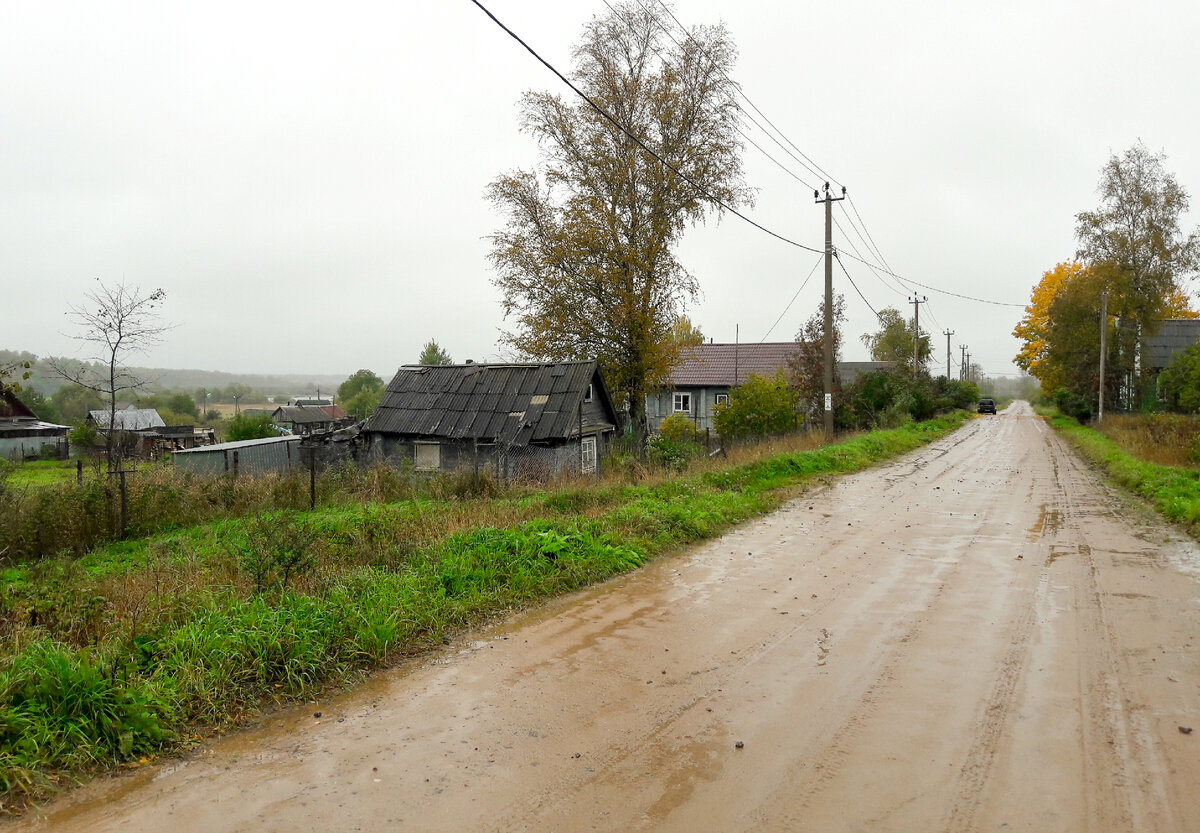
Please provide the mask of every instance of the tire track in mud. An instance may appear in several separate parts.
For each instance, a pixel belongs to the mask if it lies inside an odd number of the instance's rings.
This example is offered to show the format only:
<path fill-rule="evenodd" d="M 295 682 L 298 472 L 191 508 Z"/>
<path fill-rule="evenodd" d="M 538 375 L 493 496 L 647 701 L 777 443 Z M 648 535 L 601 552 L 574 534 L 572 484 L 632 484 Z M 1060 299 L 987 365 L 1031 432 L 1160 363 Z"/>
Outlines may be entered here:
<path fill-rule="evenodd" d="M 1073 569 L 1080 616 L 1076 626 L 1080 639 L 1088 638 L 1096 649 L 1096 657 L 1090 664 L 1082 662 L 1079 671 L 1079 709 L 1085 760 L 1090 765 L 1085 777 L 1089 824 L 1097 829 L 1132 830 L 1148 833 L 1177 830 L 1163 778 L 1165 767 L 1153 745 L 1150 730 L 1135 719 L 1130 695 L 1131 687 L 1109 616 L 1093 548 L 1088 544 L 1083 521 L 1094 516 L 1116 517 L 1117 496 L 1110 493 L 1107 501 L 1097 500 L 1098 492 L 1110 490 L 1094 479 L 1087 465 L 1064 445 L 1055 435 L 1046 437 L 1055 465 L 1056 478 L 1061 467 L 1076 476 L 1061 478 L 1060 487 L 1066 498 L 1064 515 L 1071 539 L 1077 541 Z M 1080 494 L 1077 483 L 1091 483 L 1090 494 Z"/>
<path fill-rule="evenodd" d="M 910 615 L 902 633 L 893 639 L 863 667 L 875 672 L 860 678 L 856 685 L 840 689 L 838 701 L 827 708 L 842 708 L 845 703 L 854 703 L 848 712 L 831 721 L 830 730 L 813 739 L 812 746 L 821 750 L 795 766 L 787 780 L 788 801 L 775 802 L 776 806 L 793 805 L 789 812 L 769 816 L 759 811 L 743 829 L 748 832 L 769 829 L 796 830 L 805 829 L 805 817 L 814 799 L 837 779 L 854 754 L 851 749 L 868 722 L 878 714 L 878 703 L 894 683 L 913 653 L 912 647 L 920 638 L 929 624 L 940 619 L 939 603 L 955 592 L 955 580 L 964 569 L 964 563 L 982 534 L 982 529 L 989 521 L 987 512 L 972 521 L 975 529 L 938 581 L 931 594 L 924 599 L 920 611 Z M 925 455 L 893 465 L 903 471 L 884 473 L 883 478 L 888 491 L 898 486 L 908 486 L 904 493 L 892 497 L 892 502 L 903 499 L 919 503 L 918 492 L 944 477 L 957 475 L 960 463 L 945 458 L 965 443 L 959 438 L 929 447 L 934 456 Z M 1034 620 L 1034 605 L 1029 602 L 1018 624 L 1013 648 L 1005 655 L 1001 683 L 991 699 L 1002 706 L 1003 713 L 995 717 L 997 708 L 990 703 L 988 713 L 994 715 L 987 733 L 992 753 L 1025 661 L 1026 647 Z M 926 483 L 917 483 L 915 476 L 937 462 L 944 463 L 941 469 L 926 475 Z M 1004 465 L 993 459 L 984 460 L 982 476 Z M 979 775 L 986 781 L 985 768 Z"/>

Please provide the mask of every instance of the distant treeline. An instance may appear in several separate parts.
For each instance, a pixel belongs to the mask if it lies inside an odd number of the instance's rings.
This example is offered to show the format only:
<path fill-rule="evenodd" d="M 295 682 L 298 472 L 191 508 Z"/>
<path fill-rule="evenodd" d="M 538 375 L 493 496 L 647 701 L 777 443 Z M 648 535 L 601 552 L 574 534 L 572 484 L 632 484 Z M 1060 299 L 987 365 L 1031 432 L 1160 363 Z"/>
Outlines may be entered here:
<path fill-rule="evenodd" d="M 214 391 L 227 389 L 233 386 L 242 386 L 268 395 L 285 396 L 314 393 L 318 390 L 332 394 L 348 375 L 298 374 L 250 374 L 200 370 L 134 367 L 129 369 L 137 376 L 148 380 L 147 391 L 185 391 L 191 393 L 199 389 Z M 10 360 L 33 361 L 33 375 L 21 385 L 29 387 L 47 397 L 51 396 L 66 383 L 50 370 L 49 363 L 52 357 L 40 357 L 24 351 L 0 350 L 0 364 Z M 69 359 L 57 359 L 66 366 L 100 365 Z"/>

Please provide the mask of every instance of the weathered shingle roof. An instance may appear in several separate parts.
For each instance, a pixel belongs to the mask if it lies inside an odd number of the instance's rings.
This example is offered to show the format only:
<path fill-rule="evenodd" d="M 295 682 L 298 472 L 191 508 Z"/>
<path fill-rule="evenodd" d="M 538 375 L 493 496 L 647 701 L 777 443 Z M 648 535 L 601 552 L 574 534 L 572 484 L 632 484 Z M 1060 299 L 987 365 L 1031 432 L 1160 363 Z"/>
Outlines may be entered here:
<path fill-rule="evenodd" d="M 509 442 L 521 445 L 544 440 L 566 438 L 576 431 L 578 408 L 587 387 L 595 381 L 604 406 L 615 424 L 616 419 L 612 404 L 600 378 L 595 361 L 548 364 L 481 364 L 401 367 L 388 386 L 378 409 L 364 424 L 364 431 L 453 439 L 471 439 Z"/>
<path fill-rule="evenodd" d="M 115 416 L 115 426 L 117 430 L 136 431 L 165 426 L 165 422 L 154 408 L 140 409 L 131 408 L 124 410 L 117 410 Z M 88 417 L 100 428 L 108 428 L 110 413 L 107 409 L 89 411 Z"/>
<path fill-rule="evenodd" d="M 1175 354 L 1188 348 L 1200 341 L 1200 319 L 1166 319 L 1158 322 L 1159 328 L 1155 334 L 1147 337 L 1145 341 L 1149 366 L 1159 371 L 1169 365 Z"/>

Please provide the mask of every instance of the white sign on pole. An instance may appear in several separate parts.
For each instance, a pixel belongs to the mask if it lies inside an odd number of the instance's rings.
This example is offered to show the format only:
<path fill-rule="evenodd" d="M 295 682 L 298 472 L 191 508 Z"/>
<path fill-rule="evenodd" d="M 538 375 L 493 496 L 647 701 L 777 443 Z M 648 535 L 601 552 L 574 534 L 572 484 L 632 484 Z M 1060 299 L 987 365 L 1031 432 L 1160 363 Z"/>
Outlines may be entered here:
<path fill-rule="evenodd" d="M 831 393 L 826 393 L 824 401 L 824 409 L 827 411 L 831 411 L 833 406 L 833 398 Z"/>

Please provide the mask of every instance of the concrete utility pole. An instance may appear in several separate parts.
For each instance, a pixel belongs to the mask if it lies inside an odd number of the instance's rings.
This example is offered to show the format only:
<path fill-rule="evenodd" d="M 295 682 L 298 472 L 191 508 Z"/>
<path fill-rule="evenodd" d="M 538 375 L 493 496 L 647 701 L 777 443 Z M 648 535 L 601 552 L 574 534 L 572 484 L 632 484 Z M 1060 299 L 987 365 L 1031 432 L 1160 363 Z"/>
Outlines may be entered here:
<path fill-rule="evenodd" d="M 1108 293 L 1106 287 L 1101 294 L 1100 341 L 1099 384 L 1099 392 L 1097 422 L 1102 422 L 1104 413 L 1105 366 L 1106 350 L 1107 310 L 1107 301 Z"/>
<path fill-rule="evenodd" d="M 845 199 L 846 190 L 843 185 L 841 197 L 833 197 L 829 183 L 825 182 L 824 187 L 825 196 L 822 198 L 819 191 L 814 191 L 815 202 L 825 204 L 825 287 L 824 320 L 824 429 L 826 438 L 831 439 L 833 435 L 833 363 L 834 359 L 833 340 L 833 297 L 832 286 L 833 258 L 834 252 L 832 242 L 832 202 Z"/>
<path fill-rule="evenodd" d="M 967 345 L 960 345 L 960 381 L 966 381 L 967 355 Z"/>
<path fill-rule="evenodd" d="M 951 357 L 950 338 L 955 332 L 947 329 L 943 333 L 947 339 L 946 356 L 947 354 L 947 367 L 946 378 L 949 382 L 951 378 Z"/>
<path fill-rule="evenodd" d="M 908 302 L 913 304 L 914 308 L 914 334 L 913 347 L 914 375 L 918 373 L 920 369 L 919 354 L 920 339 L 919 322 L 919 304 L 927 302 L 927 296 L 914 296 L 909 297 Z"/>

